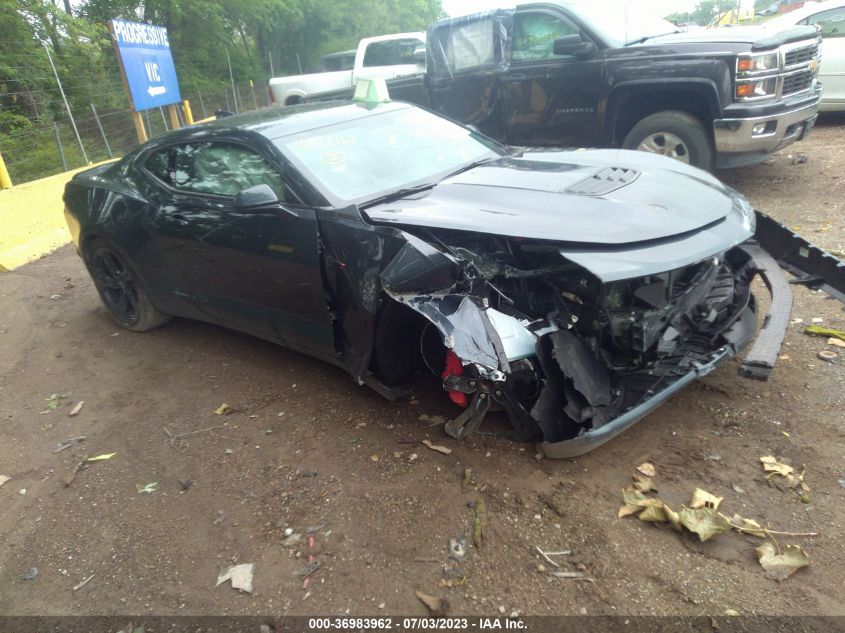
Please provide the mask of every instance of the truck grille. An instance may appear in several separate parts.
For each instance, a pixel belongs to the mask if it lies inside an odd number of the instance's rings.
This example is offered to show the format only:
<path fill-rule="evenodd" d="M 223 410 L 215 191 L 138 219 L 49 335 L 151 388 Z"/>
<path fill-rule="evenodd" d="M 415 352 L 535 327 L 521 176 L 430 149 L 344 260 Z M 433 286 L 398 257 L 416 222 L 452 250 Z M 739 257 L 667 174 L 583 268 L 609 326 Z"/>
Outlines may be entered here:
<path fill-rule="evenodd" d="M 783 77 L 782 95 L 784 96 L 800 92 L 809 89 L 812 85 L 814 78 L 814 72 L 810 69 L 789 75 Z"/>
<path fill-rule="evenodd" d="M 785 55 L 785 66 L 789 67 L 798 64 L 807 62 L 814 58 L 818 55 L 818 44 L 813 44 L 813 45 L 795 49 L 788 51 Z"/>

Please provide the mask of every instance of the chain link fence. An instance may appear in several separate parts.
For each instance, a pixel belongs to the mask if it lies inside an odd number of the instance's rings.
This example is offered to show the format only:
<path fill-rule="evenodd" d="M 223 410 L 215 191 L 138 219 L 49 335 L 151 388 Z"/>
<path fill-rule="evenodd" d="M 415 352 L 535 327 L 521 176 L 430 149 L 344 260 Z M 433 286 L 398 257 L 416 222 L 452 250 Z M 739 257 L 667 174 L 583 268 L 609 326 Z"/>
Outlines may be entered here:
<path fill-rule="evenodd" d="M 65 84 L 63 88 L 72 107 L 71 112 L 79 134 L 78 139 L 66 109 L 60 112 L 38 111 L 38 95 L 49 90 L 29 90 L 24 79 L 0 79 L 0 97 L 27 98 L 33 107 L 31 116 L 16 116 L 15 125 L 0 129 L 0 150 L 13 184 L 19 184 L 125 154 L 138 144 L 131 109 L 113 107 L 114 102 L 126 102 L 120 77 L 117 72 L 99 91 L 92 80 Z M 211 117 L 218 110 L 240 113 L 269 106 L 268 81 L 261 80 L 238 82 L 214 89 L 182 91 L 182 98 L 188 100 L 195 120 Z M 164 108 L 142 111 L 142 118 L 149 139 L 170 131 L 170 117 Z M 85 94 L 95 93 L 87 109 L 80 105 L 83 89 Z M 182 108 L 178 103 L 180 125 L 185 124 Z"/>

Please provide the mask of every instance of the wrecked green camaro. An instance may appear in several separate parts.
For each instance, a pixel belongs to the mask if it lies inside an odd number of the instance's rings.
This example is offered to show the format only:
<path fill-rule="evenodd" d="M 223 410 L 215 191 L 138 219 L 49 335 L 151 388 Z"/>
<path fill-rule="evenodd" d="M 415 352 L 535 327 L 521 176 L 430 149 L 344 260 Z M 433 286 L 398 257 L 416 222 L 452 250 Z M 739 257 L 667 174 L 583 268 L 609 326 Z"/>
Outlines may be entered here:
<path fill-rule="evenodd" d="M 755 210 L 741 196 L 702 170 L 656 155 L 615 150 L 561 151 L 515 150 L 409 104 L 343 102 L 261 111 L 176 131 L 145 144 L 115 164 L 93 168 L 72 178 L 65 191 L 66 215 L 75 242 L 106 306 L 121 325 L 137 332 L 152 329 L 174 315 L 223 324 L 345 367 L 355 380 L 392 399 L 403 395 L 402 383 L 417 369 L 429 367 L 457 408 L 445 431 L 460 439 L 479 429 L 492 405 L 506 411 L 514 440 L 541 440 L 547 456 L 566 457 L 584 453 L 620 433 L 685 386 L 752 343 L 739 370 L 743 375 L 764 380 L 771 372 L 789 321 L 792 295 L 781 268 L 794 272 L 797 281 L 845 300 L 845 265 Z M 749 284 L 761 274 L 772 294 L 771 308 L 758 334 L 757 304 Z"/>

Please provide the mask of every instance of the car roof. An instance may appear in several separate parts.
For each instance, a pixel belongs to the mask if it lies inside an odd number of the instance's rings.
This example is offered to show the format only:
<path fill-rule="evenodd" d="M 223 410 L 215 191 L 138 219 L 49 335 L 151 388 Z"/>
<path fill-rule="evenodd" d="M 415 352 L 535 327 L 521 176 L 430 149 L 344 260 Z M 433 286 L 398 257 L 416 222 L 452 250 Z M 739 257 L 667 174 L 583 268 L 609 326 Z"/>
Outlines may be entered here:
<path fill-rule="evenodd" d="M 375 104 L 351 102 L 347 100 L 323 102 L 292 106 L 279 106 L 221 118 L 198 126 L 206 129 L 221 131 L 225 129 L 250 131 L 272 139 L 299 133 L 339 123 L 363 118 L 391 111 L 413 108 L 409 103 L 391 102 Z"/>
<path fill-rule="evenodd" d="M 777 16 L 767 21 L 762 23 L 762 26 L 770 28 L 774 27 L 779 28 L 788 25 L 794 24 L 808 17 L 827 10 L 839 8 L 845 6 L 845 0 L 826 0 L 821 2 L 807 2 L 800 8 Z"/>

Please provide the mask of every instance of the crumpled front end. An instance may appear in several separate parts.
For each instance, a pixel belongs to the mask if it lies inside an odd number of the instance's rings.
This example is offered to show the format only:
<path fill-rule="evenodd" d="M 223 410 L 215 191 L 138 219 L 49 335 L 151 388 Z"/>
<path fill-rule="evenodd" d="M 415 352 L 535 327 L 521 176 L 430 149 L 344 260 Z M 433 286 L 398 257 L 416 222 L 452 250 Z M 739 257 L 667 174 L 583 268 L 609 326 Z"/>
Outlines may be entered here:
<path fill-rule="evenodd" d="M 739 371 L 742 376 L 766 380 L 774 365 L 789 322 L 793 294 L 780 266 L 800 270 L 795 258 L 822 262 L 822 277 L 805 274 L 796 281 L 825 288 L 835 295 L 845 279 L 843 264 L 763 215 L 751 219 L 745 237 L 760 223 L 753 238 L 697 261 L 663 272 L 651 272 L 657 259 L 639 269 L 648 273 L 624 279 L 607 265 L 595 272 L 576 262 L 577 250 L 558 243 L 498 236 L 429 230 L 425 240 L 412 236 L 379 276 L 388 297 L 425 317 L 427 324 L 420 343 L 427 366 L 442 378 L 443 388 L 465 409 L 446 425 L 446 431 L 458 440 L 478 431 L 490 409 L 504 409 L 512 426 L 510 437 L 521 440 L 539 439 L 547 456 L 561 458 L 584 454 L 619 434 L 694 380 L 712 371 L 719 363 L 735 355 L 757 337 Z M 759 274 L 773 296 L 758 335 L 757 304 L 750 283 Z M 630 249 L 617 252 L 618 267 L 629 265 Z M 777 263 L 761 243 L 787 258 Z M 654 243 L 650 249 L 672 254 L 672 247 Z M 596 255 L 581 256 L 582 263 Z M 607 252 L 604 263 L 615 256 Z"/>
<path fill-rule="evenodd" d="M 567 456 L 584 452 L 598 443 L 581 439 L 618 426 L 613 423 L 632 412 L 641 418 L 678 385 L 708 372 L 720 361 L 735 354 L 755 334 L 756 306 L 749 285 L 758 268 L 751 253 L 738 247 L 676 270 L 604 283 L 588 270 L 562 257 L 557 244 L 490 236 L 446 234 L 433 236 L 460 272 L 454 285 L 440 292 L 418 293 L 419 275 L 411 271 L 431 269 L 431 258 L 412 243 L 382 273 L 384 288 L 391 298 L 423 315 L 439 335 L 440 349 L 431 344 L 431 336 L 422 338 L 428 366 L 443 377 L 444 390 L 466 394 L 466 409 L 446 426 L 447 433 L 460 439 L 478 430 L 491 407 L 503 408 L 512 423 L 512 438 L 523 439 L 539 438 L 550 456 Z M 442 372 L 450 355 L 460 358 L 462 372 Z M 573 440 L 579 448 L 574 452 L 566 448 Z"/>

